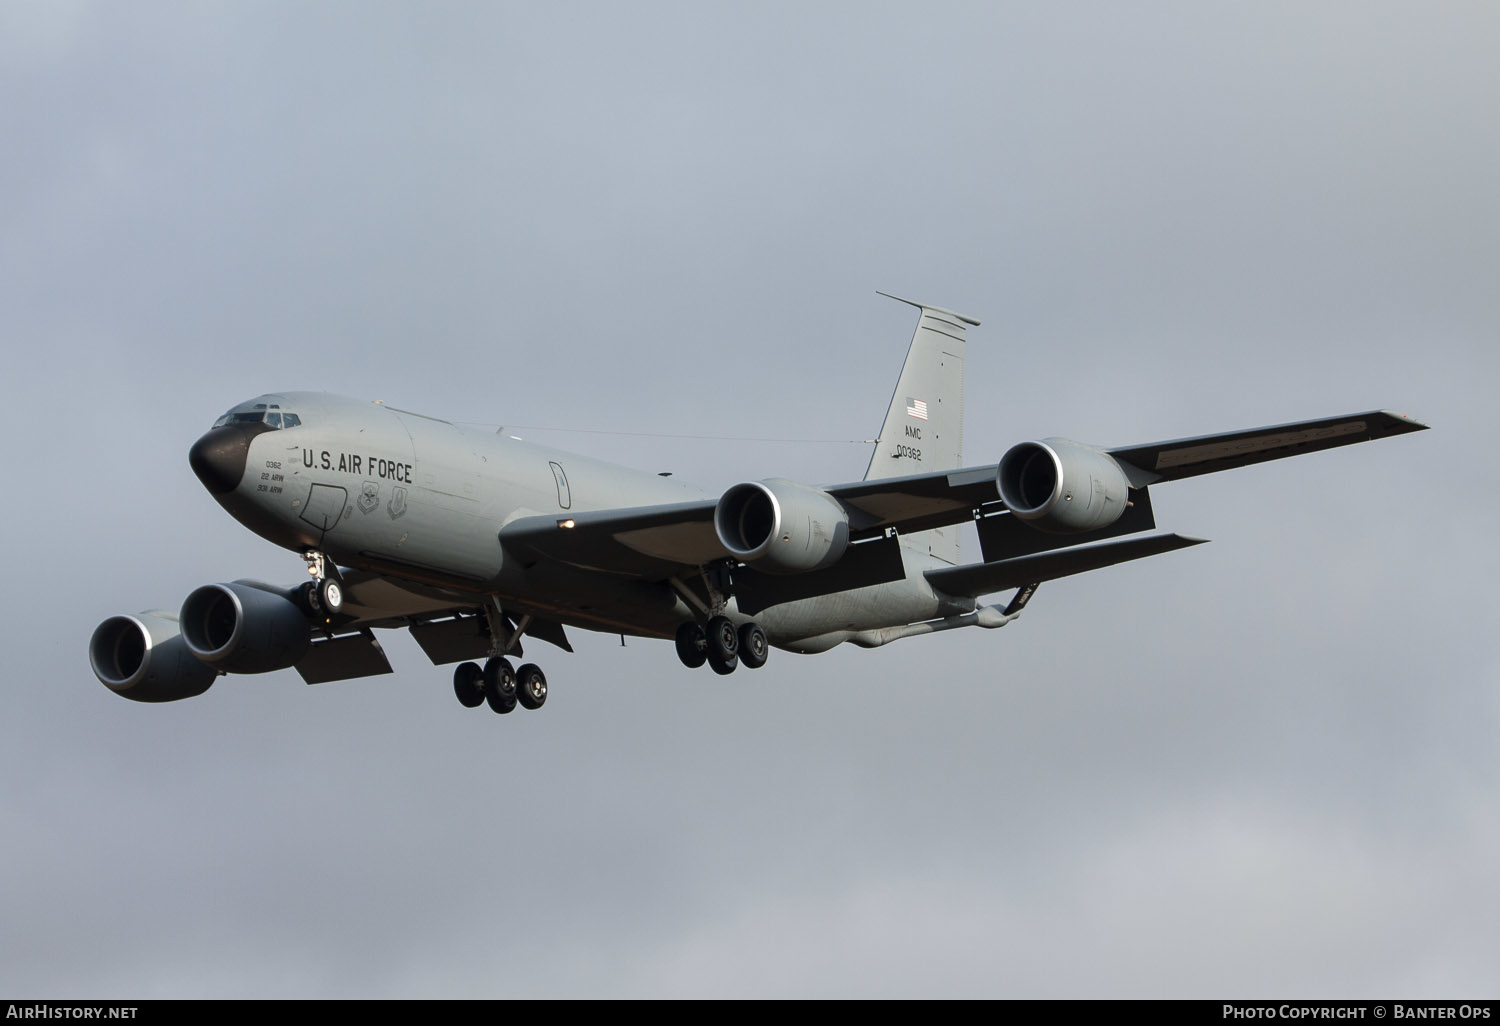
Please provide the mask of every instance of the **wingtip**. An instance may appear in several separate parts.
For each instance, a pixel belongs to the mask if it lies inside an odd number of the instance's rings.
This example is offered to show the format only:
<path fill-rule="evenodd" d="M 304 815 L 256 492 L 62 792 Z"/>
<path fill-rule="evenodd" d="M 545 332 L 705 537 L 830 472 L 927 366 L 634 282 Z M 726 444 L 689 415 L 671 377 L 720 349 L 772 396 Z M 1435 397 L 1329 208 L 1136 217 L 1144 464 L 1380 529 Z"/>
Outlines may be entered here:
<path fill-rule="evenodd" d="M 1390 418 L 1398 424 L 1401 429 L 1408 431 L 1428 430 L 1431 426 L 1402 413 L 1387 409 L 1379 411 L 1383 416 Z"/>

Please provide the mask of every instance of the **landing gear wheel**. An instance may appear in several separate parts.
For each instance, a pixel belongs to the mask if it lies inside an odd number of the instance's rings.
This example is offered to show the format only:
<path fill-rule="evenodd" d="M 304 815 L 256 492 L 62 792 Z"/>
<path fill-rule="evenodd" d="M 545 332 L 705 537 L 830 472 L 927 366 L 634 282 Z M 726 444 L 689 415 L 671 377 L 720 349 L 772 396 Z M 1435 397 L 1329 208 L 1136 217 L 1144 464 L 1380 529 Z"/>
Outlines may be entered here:
<path fill-rule="evenodd" d="M 542 670 L 535 664 L 528 663 L 522 665 L 516 673 L 516 693 L 519 704 L 530 711 L 541 708 L 547 697 L 548 688 L 546 678 Z"/>
<path fill-rule="evenodd" d="M 491 709 L 498 714 L 508 714 L 515 708 L 517 701 L 515 672 L 508 660 L 499 657 L 488 659 L 482 672 L 484 696 Z"/>
<path fill-rule="evenodd" d="M 679 626 L 676 633 L 676 651 L 681 662 L 690 669 L 701 667 L 706 661 L 707 638 L 703 628 L 695 622 L 690 621 Z"/>
<path fill-rule="evenodd" d="M 319 605 L 326 615 L 336 614 L 341 610 L 343 602 L 342 586 L 337 580 L 328 577 L 317 583 L 315 594 Z"/>
<path fill-rule="evenodd" d="M 484 675 L 479 665 L 473 662 L 463 662 L 456 667 L 454 673 L 454 689 L 459 702 L 467 708 L 476 708 L 485 702 Z"/>
<path fill-rule="evenodd" d="M 741 626 L 738 633 L 739 647 L 738 653 L 740 661 L 747 668 L 756 669 L 765 665 L 769 652 L 768 640 L 764 631 L 759 624 L 752 622 Z"/>
<path fill-rule="evenodd" d="M 723 616 L 713 616 L 706 625 L 707 645 L 707 654 L 710 662 L 716 661 L 732 665 L 737 662 L 739 643 L 738 633 L 732 622 Z"/>
<path fill-rule="evenodd" d="M 708 662 L 716 674 L 728 675 L 736 669 L 739 663 L 738 655 L 732 655 L 725 659 L 711 653 L 708 658 Z"/>

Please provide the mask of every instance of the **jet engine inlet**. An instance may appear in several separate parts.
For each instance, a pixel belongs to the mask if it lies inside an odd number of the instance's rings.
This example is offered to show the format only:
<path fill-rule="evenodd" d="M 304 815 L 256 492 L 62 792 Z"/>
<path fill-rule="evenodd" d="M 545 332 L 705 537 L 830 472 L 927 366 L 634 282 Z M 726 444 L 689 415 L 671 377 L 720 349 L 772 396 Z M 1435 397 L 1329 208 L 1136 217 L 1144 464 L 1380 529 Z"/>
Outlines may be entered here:
<path fill-rule="evenodd" d="M 99 681 L 120 696 L 136 701 L 149 702 L 173 701 L 202 694 L 211 686 L 217 675 L 216 671 L 195 658 L 179 636 L 177 622 L 166 613 L 143 612 L 133 616 L 123 615 L 108 618 L 95 629 L 89 643 L 90 665 Z"/>
<path fill-rule="evenodd" d="M 229 673 L 261 673 L 292 667 L 307 654 L 310 644 L 310 622 L 301 609 L 283 592 L 255 582 L 239 581 L 233 583 L 207 585 L 194 590 L 183 603 L 180 619 L 183 639 L 191 652 L 206 663 Z"/>
<path fill-rule="evenodd" d="M 996 484 L 1004 504 L 1015 516 L 1046 532 L 1071 533 L 1094 531 L 1116 522 L 1127 507 L 1129 484 L 1123 469 L 1109 454 L 1066 439 L 1052 438 L 1017 444 L 1006 453 L 999 465 Z"/>
<path fill-rule="evenodd" d="M 734 556 L 754 568 L 768 573 L 791 574 L 825 568 L 841 558 L 849 543 L 849 526 L 846 512 L 836 499 L 821 490 L 779 479 L 737 484 L 726 491 L 715 508 L 714 523 L 719 542 Z"/>

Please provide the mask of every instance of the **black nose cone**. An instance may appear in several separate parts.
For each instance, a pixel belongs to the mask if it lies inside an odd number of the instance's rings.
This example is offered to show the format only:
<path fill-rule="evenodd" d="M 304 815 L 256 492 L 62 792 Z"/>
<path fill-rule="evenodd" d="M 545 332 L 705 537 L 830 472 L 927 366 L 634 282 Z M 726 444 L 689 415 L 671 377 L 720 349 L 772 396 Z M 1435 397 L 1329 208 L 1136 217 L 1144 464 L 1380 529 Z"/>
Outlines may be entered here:
<path fill-rule="evenodd" d="M 233 491 L 244 477 L 250 443 L 254 436 L 268 429 L 262 424 L 232 424 L 212 429 L 195 442 L 189 451 L 189 462 L 196 475 L 211 494 L 220 495 Z"/>

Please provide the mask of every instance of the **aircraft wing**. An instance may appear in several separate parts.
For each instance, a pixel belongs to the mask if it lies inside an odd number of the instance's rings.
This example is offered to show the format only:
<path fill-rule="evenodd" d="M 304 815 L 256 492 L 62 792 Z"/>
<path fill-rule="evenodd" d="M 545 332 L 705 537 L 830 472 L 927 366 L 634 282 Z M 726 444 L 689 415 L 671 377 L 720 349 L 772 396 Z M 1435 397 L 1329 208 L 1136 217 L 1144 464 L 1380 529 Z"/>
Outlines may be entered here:
<path fill-rule="evenodd" d="M 729 556 L 713 529 L 715 498 L 689 502 L 520 518 L 503 527 L 499 538 L 509 552 L 523 559 L 548 559 L 591 570 L 656 580 Z M 1425 429 L 1427 425 L 1388 411 L 1369 412 L 1105 450 L 1123 466 L 1134 488 Z M 946 471 L 840 484 L 822 489 L 846 508 L 852 541 L 872 539 L 893 528 L 902 534 L 955 524 L 1002 510 L 996 486 L 997 465 L 989 464 Z"/>
<path fill-rule="evenodd" d="M 1356 414 L 1107 450 L 1115 459 L 1144 473 L 1138 478 L 1132 477 L 1131 486 L 1140 487 L 1163 480 L 1174 480 L 1425 429 L 1427 425 L 1390 411 L 1372 411 Z"/>
<path fill-rule="evenodd" d="M 732 555 L 719 541 L 713 521 L 717 498 L 690 502 L 527 517 L 510 522 L 499 532 L 506 550 L 522 560 L 544 558 L 591 570 L 658 580 Z M 969 521 L 978 507 L 998 502 L 994 465 L 836 485 L 823 489 L 847 510 L 852 541 L 876 538 L 889 527 L 907 532 Z"/>
<path fill-rule="evenodd" d="M 729 555 L 714 533 L 713 516 L 717 499 L 519 518 L 503 526 L 499 538 L 507 552 L 524 560 L 548 559 L 590 570 L 658 580 Z"/>

